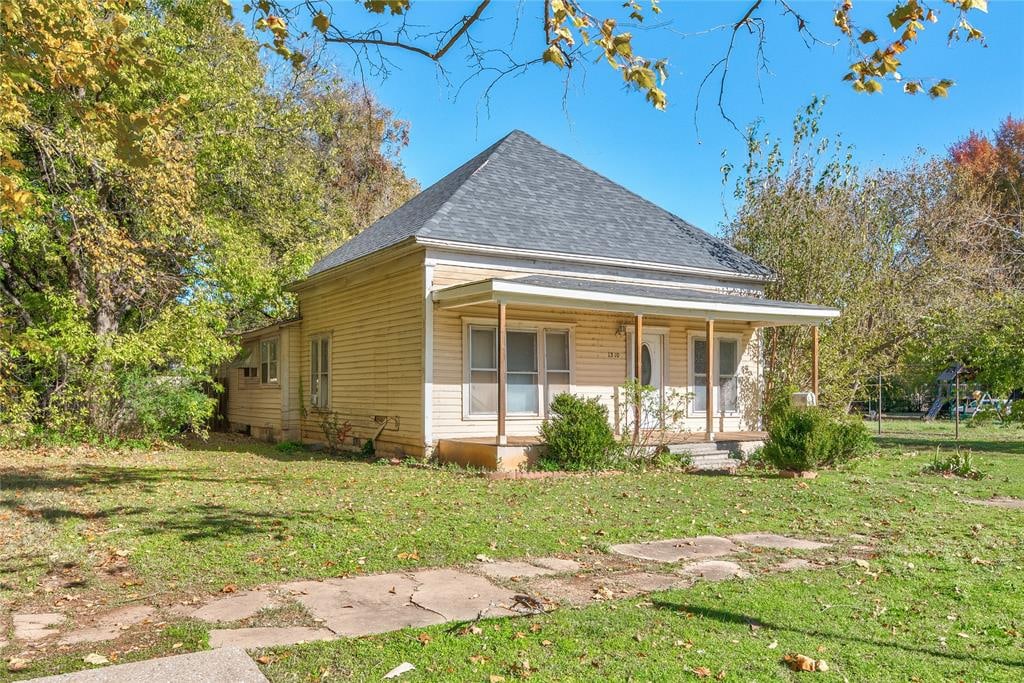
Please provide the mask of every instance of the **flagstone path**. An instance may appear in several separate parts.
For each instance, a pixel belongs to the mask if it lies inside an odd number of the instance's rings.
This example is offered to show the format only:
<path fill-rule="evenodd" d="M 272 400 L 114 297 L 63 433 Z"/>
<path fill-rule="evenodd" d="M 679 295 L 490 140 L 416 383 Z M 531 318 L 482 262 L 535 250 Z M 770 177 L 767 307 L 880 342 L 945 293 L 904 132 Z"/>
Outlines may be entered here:
<path fill-rule="evenodd" d="M 793 551 L 818 552 L 832 544 L 763 532 L 726 537 L 706 536 L 614 545 L 610 554 L 494 561 L 482 555 L 470 566 L 416 570 L 318 580 L 293 581 L 220 596 L 200 605 L 184 604 L 162 612 L 149 605 L 121 607 L 68 629 L 64 613 L 13 614 L 14 641 L 36 648 L 47 643 L 68 646 L 112 640 L 133 627 L 172 615 L 202 621 L 218 626 L 210 631 L 210 646 L 215 649 L 251 649 L 367 635 L 412 627 L 541 613 L 563 605 L 583 606 L 594 601 L 628 598 L 658 590 L 691 587 L 695 582 L 751 578 L 755 572 L 819 569 L 825 564 L 792 555 Z M 121 678 L 74 678 L 52 679 L 80 683 Z M 82 674 L 116 671 L 121 666 L 87 671 Z"/>

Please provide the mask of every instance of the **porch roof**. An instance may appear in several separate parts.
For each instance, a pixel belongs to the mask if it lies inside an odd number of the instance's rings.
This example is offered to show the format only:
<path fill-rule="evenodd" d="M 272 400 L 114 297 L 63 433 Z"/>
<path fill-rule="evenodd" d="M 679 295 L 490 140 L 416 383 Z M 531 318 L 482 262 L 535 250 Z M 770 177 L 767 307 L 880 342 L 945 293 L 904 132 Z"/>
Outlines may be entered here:
<path fill-rule="evenodd" d="M 453 308 L 490 302 L 618 312 L 640 314 L 749 322 L 759 326 L 770 326 L 799 324 L 814 325 L 839 316 L 839 310 L 820 306 L 691 288 L 660 286 L 544 275 L 532 275 L 518 278 L 492 278 L 445 288 L 433 292 L 433 299 L 444 308 Z"/>

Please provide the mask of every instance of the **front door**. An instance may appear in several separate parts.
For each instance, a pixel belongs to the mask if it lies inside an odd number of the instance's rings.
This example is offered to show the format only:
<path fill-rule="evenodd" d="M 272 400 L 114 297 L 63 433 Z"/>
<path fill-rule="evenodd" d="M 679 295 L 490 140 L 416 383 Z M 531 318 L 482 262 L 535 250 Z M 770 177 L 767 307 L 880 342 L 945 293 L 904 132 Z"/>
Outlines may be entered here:
<path fill-rule="evenodd" d="M 663 367 L 664 335 L 660 333 L 644 332 L 641 348 L 641 373 L 640 380 L 646 386 L 651 386 L 655 388 L 656 405 L 654 410 L 645 405 L 645 410 L 641 420 L 643 428 L 651 429 L 660 428 L 659 420 L 660 406 L 663 399 Z M 634 345 L 630 339 L 629 368 L 629 378 L 633 379 L 635 375 L 635 363 L 633 359 L 633 353 Z M 629 424 L 633 424 L 631 414 L 627 418 Z"/>

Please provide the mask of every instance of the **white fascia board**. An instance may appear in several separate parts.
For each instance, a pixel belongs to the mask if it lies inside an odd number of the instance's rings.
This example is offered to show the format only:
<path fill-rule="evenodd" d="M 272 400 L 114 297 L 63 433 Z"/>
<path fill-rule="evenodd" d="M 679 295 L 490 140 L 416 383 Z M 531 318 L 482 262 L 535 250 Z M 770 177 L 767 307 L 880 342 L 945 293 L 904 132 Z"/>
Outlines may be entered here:
<path fill-rule="evenodd" d="M 811 309 L 774 305 L 689 301 L 563 289 L 522 284 L 511 280 L 489 280 L 481 282 L 458 286 L 434 292 L 434 299 L 448 308 L 491 302 L 517 303 L 521 304 L 655 315 L 697 317 L 720 320 L 753 321 L 767 325 L 814 324 L 840 316 L 838 310 L 825 308 Z"/>
<path fill-rule="evenodd" d="M 452 251 L 479 254 L 492 254 L 560 261 L 635 268 L 645 270 L 708 276 L 724 280 L 763 283 L 773 281 L 773 276 L 753 275 L 731 271 L 642 261 L 537 250 L 493 246 L 437 239 L 417 236 L 414 241 L 419 244 L 436 247 Z"/>

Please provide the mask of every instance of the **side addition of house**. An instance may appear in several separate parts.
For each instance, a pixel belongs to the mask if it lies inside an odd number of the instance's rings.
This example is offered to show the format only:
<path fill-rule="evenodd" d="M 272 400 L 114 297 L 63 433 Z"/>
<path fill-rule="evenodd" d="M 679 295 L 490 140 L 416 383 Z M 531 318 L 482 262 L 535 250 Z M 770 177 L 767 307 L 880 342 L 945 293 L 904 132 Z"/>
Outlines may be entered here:
<path fill-rule="evenodd" d="M 520 466 L 535 443 L 552 397 L 563 391 L 598 397 L 607 405 L 616 429 L 631 429 L 638 424 L 623 406 L 620 386 L 637 375 L 660 396 L 687 395 L 680 439 L 719 440 L 758 438 L 762 370 L 758 331 L 767 326 L 798 325 L 813 327 L 839 314 L 833 309 L 763 298 L 768 270 L 725 243 L 520 131 L 514 131 L 315 264 L 305 279 L 291 286 L 299 301 L 299 317 L 242 334 L 243 356 L 224 371 L 228 423 L 262 438 L 359 446 L 371 438 L 378 453 L 439 457 L 506 469 Z M 645 429 L 661 428 L 650 415 L 639 416 Z M 817 393 L 816 368 L 810 389 Z"/>

